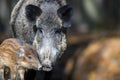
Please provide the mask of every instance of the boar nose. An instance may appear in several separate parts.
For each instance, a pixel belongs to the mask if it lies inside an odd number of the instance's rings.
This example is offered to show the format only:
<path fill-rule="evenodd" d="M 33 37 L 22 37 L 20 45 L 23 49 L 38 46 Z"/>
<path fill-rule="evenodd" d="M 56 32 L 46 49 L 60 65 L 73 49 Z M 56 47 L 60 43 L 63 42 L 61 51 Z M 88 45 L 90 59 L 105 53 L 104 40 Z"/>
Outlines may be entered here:
<path fill-rule="evenodd" d="M 46 71 L 51 71 L 52 69 L 52 64 L 50 60 L 49 59 L 45 59 L 42 64 L 43 70 Z"/>

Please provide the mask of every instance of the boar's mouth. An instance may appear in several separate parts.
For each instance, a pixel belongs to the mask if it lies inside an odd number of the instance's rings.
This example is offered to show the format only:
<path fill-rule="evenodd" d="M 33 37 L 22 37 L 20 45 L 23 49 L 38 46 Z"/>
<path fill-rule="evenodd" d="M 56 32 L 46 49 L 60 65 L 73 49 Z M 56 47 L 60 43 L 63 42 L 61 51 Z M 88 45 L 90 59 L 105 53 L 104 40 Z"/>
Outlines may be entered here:
<path fill-rule="evenodd" d="M 43 65 L 42 70 L 47 71 L 51 71 L 52 69 L 52 67 L 44 66 Z"/>

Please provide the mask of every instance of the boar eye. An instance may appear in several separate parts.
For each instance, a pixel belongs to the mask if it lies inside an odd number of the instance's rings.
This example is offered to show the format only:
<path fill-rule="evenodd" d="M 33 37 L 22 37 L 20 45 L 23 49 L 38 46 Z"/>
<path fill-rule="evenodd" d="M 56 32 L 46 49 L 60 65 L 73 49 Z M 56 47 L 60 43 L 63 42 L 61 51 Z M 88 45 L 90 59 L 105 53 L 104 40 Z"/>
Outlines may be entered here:
<path fill-rule="evenodd" d="M 62 31 L 63 30 L 59 29 L 55 31 L 56 34 L 60 34 Z"/>
<path fill-rule="evenodd" d="M 32 59 L 32 56 L 30 55 L 29 54 L 28 59 Z"/>
<path fill-rule="evenodd" d="M 37 28 L 35 24 L 33 27 L 33 31 L 36 33 L 37 32 Z"/>
<path fill-rule="evenodd" d="M 56 34 L 60 34 L 61 32 L 66 33 L 66 29 L 68 29 L 63 27 L 61 28 L 56 30 L 55 32 Z"/>
<path fill-rule="evenodd" d="M 37 28 L 35 24 L 33 27 L 34 34 L 35 32 L 36 34 L 37 30 L 39 30 L 41 34 L 42 32 L 42 28 Z"/>

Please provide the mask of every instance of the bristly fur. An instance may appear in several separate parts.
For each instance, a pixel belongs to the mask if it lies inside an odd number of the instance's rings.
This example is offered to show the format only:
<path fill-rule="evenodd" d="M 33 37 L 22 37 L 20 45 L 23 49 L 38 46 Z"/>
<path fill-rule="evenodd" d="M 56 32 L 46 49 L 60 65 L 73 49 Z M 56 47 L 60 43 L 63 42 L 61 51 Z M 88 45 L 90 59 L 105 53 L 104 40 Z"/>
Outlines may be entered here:
<path fill-rule="evenodd" d="M 66 33 L 64 32 L 68 27 L 70 22 L 69 20 L 71 16 L 70 14 L 72 10 L 69 6 L 70 5 L 66 6 L 67 5 L 65 0 L 20 0 L 13 10 L 12 14 L 11 15 L 11 23 L 13 30 L 14 33 L 14 37 L 20 38 L 27 42 L 27 43 L 31 44 L 35 47 L 37 51 L 41 62 L 44 67 L 49 68 L 51 69 L 56 61 L 59 55 L 61 56 L 65 50 L 67 45 L 66 40 Z M 60 15 L 65 17 L 65 20 L 58 15 L 59 13 Z M 60 12 L 64 12 L 64 14 L 62 13 Z M 49 71 L 51 70 L 45 69 Z M 61 9 L 60 10 L 60 11 L 57 10 Z M 46 62 L 47 61 L 49 62 Z"/>
<path fill-rule="evenodd" d="M 40 63 L 39 64 L 39 59 L 37 58 L 37 54 L 34 48 L 31 46 L 27 44 L 22 40 L 18 39 L 10 38 L 11 39 L 7 39 L 4 41 L 3 42 L 0 46 L 0 70 L 5 68 L 3 67 L 6 66 L 10 68 L 11 74 L 11 78 L 14 79 L 15 77 L 15 73 L 16 75 L 17 70 L 20 70 L 18 69 L 25 71 L 24 68 L 27 69 L 36 69 L 38 68 Z M 32 58 L 31 60 L 27 59 L 28 56 L 31 56 Z M 18 51 L 19 50 L 22 49 L 22 53 L 20 52 L 19 54 Z M 21 57 L 16 55 L 21 54 L 23 56 Z M 24 75 L 25 74 L 19 74 L 21 75 L 20 77 Z"/>
<path fill-rule="evenodd" d="M 62 6 L 66 5 L 66 1 L 64 0 L 19 0 L 19 1 L 14 8 L 11 14 L 11 18 L 10 23 L 11 25 L 15 25 L 16 18 L 19 16 L 16 16 L 20 13 L 20 9 L 24 6 L 23 5 L 27 4 L 40 5 L 44 2 L 56 2 L 61 6 Z"/>

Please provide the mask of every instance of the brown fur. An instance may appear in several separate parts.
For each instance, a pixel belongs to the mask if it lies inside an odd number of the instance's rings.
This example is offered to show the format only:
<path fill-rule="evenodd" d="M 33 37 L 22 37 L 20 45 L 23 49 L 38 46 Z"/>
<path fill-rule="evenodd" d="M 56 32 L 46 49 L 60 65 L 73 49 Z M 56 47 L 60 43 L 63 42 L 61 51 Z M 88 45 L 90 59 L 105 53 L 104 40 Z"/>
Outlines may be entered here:
<path fill-rule="evenodd" d="M 65 74 L 65 76 L 67 79 L 64 79 L 66 80 L 68 79 L 69 80 L 68 78 L 71 78 L 71 80 L 120 80 L 120 38 L 116 38 L 112 37 L 114 38 L 103 38 L 99 40 L 95 41 L 91 43 L 82 51 L 81 48 L 81 46 L 68 61 L 66 65 Z M 76 56 L 77 54 L 77 58 Z M 72 77 L 71 75 L 72 73 Z"/>
<path fill-rule="evenodd" d="M 10 38 L 12 39 L 8 39 L 4 41 L 3 42 L 0 46 L 0 66 L 2 70 L 4 67 L 5 66 L 9 66 L 11 70 L 12 76 L 11 74 L 12 78 L 15 78 L 15 74 L 17 70 L 15 69 L 20 69 L 21 71 L 21 68 L 24 72 L 24 69 L 32 69 L 30 68 L 34 69 L 38 69 L 40 66 L 39 60 L 38 59 L 37 54 L 34 48 L 28 44 L 27 44 L 23 41 L 18 39 Z M 24 54 L 22 55 L 24 56 L 19 58 L 18 55 L 18 54 Z M 22 48 L 23 50 L 23 52 L 21 53 L 20 49 Z M 19 74 L 21 75 L 20 77 L 24 78 L 23 75 Z M 28 57 L 29 55 L 31 58 L 30 60 Z"/>

